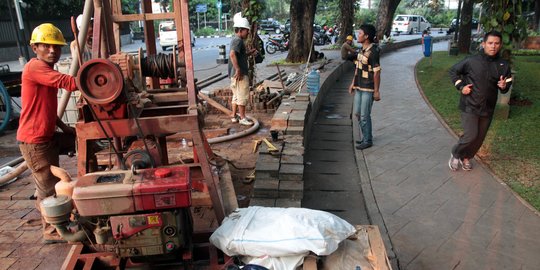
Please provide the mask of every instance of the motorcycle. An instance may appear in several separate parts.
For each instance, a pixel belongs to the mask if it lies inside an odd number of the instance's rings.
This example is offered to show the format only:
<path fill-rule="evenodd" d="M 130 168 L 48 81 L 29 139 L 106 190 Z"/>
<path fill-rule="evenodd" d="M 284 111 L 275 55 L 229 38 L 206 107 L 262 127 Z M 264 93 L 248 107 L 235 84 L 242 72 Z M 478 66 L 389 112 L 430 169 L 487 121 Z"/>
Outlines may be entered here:
<path fill-rule="evenodd" d="M 268 42 L 265 48 L 267 53 L 272 54 L 273 54 L 277 51 L 287 51 L 289 47 L 289 36 L 290 35 L 286 34 L 281 38 L 268 37 Z"/>
<path fill-rule="evenodd" d="M 317 31 L 313 33 L 314 44 L 317 45 L 323 45 L 330 44 L 331 42 L 331 40 L 329 36 L 323 31 L 317 32 Z"/>

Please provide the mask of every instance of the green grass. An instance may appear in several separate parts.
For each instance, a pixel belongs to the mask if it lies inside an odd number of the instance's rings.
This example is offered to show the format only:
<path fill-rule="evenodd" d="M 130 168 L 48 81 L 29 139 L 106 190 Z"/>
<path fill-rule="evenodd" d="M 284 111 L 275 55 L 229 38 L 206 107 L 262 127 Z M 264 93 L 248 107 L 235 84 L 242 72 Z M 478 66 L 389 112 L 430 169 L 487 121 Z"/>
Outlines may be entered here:
<path fill-rule="evenodd" d="M 517 193 L 534 207 L 540 211 L 540 85 L 538 81 L 540 74 L 540 56 L 516 56 L 514 60 L 515 80 L 513 87 L 512 97 L 529 100 L 533 104 L 525 106 L 510 105 L 510 114 L 507 120 L 494 120 L 483 146 L 478 155 L 491 169 L 498 177 L 504 181 Z M 460 124 L 460 113 L 458 108 L 459 92 L 455 90 L 449 78 L 448 69 L 466 56 L 449 56 L 447 52 L 435 52 L 431 67 L 427 58 L 422 59 L 417 67 L 417 78 L 423 90 L 429 101 L 447 123 L 457 134 L 461 134 L 462 130 Z"/>

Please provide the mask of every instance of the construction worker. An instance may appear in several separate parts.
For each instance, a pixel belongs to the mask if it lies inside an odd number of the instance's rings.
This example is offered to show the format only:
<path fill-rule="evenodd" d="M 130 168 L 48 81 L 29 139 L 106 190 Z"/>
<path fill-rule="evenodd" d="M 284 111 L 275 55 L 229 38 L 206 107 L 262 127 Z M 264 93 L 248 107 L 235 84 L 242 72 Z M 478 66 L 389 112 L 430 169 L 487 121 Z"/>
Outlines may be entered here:
<path fill-rule="evenodd" d="M 83 63 L 91 59 L 92 59 L 92 52 L 93 30 L 93 19 L 90 19 L 90 21 L 87 32 L 86 39 L 86 43 L 84 44 L 79 44 L 81 52 Z M 75 40 L 70 43 L 70 49 L 72 57 L 72 59 L 75 59 L 75 55 L 77 55 L 78 54 L 77 43 Z M 76 19 L 76 25 L 80 35 L 80 31 L 82 27 L 82 24 L 83 16 L 81 13 Z"/>
<path fill-rule="evenodd" d="M 34 29 L 31 36 L 30 44 L 36 56 L 26 64 L 22 73 L 22 86 L 21 93 L 22 107 L 19 126 L 17 133 L 17 139 L 21 153 L 32 173 L 35 182 L 37 194 L 36 209 L 40 210 L 39 203 L 45 198 L 55 194 L 54 186 L 60 180 L 51 174 L 50 165 L 59 166 L 59 154 L 65 154 L 75 149 L 75 130 L 62 122 L 57 116 L 57 97 L 58 87 L 70 91 L 77 90 L 75 78 L 69 75 L 63 74 L 53 69 L 54 64 L 60 60 L 62 46 L 67 44 L 60 30 L 52 24 L 44 23 Z M 51 225 L 47 225 L 42 217 L 43 233 L 43 243 L 51 243 L 64 242 Z M 57 126 L 64 132 L 55 132 Z"/>
<path fill-rule="evenodd" d="M 244 41 L 248 36 L 251 26 L 247 19 L 241 16 L 239 12 L 233 17 L 235 35 L 231 41 L 229 59 L 228 74 L 231 81 L 230 87 L 233 93 L 232 102 L 232 115 L 231 121 L 234 123 L 238 122 L 242 125 L 250 126 L 254 123 L 247 119 L 245 113 L 246 107 L 249 97 L 248 59 L 248 55 L 253 55 L 257 53 L 256 49 L 247 50 Z M 239 117 L 236 115 L 238 110 Z"/>
<path fill-rule="evenodd" d="M 355 48 L 353 44 L 352 46 L 353 40 L 353 36 L 349 34 L 346 38 L 346 40 L 343 44 L 341 48 L 341 56 L 343 60 L 355 61 L 357 57 L 358 53 L 356 47 Z"/>

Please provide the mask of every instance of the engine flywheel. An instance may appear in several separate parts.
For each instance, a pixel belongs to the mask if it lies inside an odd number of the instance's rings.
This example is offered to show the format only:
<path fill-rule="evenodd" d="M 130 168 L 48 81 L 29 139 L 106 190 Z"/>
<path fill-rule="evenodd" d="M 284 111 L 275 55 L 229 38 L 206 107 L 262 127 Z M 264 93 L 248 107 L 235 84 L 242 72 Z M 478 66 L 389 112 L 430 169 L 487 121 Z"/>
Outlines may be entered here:
<path fill-rule="evenodd" d="M 77 84 L 82 95 L 87 99 L 89 103 L 102 105 L 111 103 L 120 96 L 123 90 L 124 83 L 122 74 L 120 68 L 114 63 L 106 59 L 92 59 L 82 65 L 77 76 Z"/>

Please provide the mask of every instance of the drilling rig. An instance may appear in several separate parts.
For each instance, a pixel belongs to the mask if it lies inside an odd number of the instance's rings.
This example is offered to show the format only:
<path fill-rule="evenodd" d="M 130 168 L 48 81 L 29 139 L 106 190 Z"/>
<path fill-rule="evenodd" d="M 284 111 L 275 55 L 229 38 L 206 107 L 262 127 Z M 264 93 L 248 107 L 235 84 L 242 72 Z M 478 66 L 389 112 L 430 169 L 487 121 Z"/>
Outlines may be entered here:
<path fill-rule="evenodd" d="M 82 41 L 89 23 L 93 24 L 92 58 L 86 62 L 78 61 L 77 83 L 82 96 L 77 105 L 79 116 L 76 124 L 77 138 L 77 179 L 69 192 L 44 199 L 41 206 L 44 219 L 55 227 L 63 238 L 75 244 L 64 262 L 63 269 L 123 269 L 131 266 L 178 263 L 178 269 L 191 269 L 202 260 L 206 269 L 223 269 L 228 258 L 207 242 L 211 230 L 199 229 L 193 215 L 194 207 L 207 206 L 218 225 L 226 214 L 220 189 L 219 158 L 214 155 L 202 131 L 203 117 L 197 107 L 197 96 L 193 68 L 187 0 L 171 0 L 173 12 L 152 14 L 151 0 L 141 0 L 141 14 L 122 14 L 122 0 L 87 0 L 83 14 Z M 120 24 L 137 21 L 143 24 L 146 44 L 146 54 L 141 48 L 135 55 L 120 51 Z M 171 54 L 156 54 L 154 23 L 158 20 L 174 21 L 176 27 L 178 44 Z M 170 153 L 174 151 L 167 143 L 168 138 L 179 133 L 186 134 L 192 143 L 192 157 L 189 161 L 177 160 Z M 167 82 L 167 88 L 162 87 L 163 81 Z"/>

